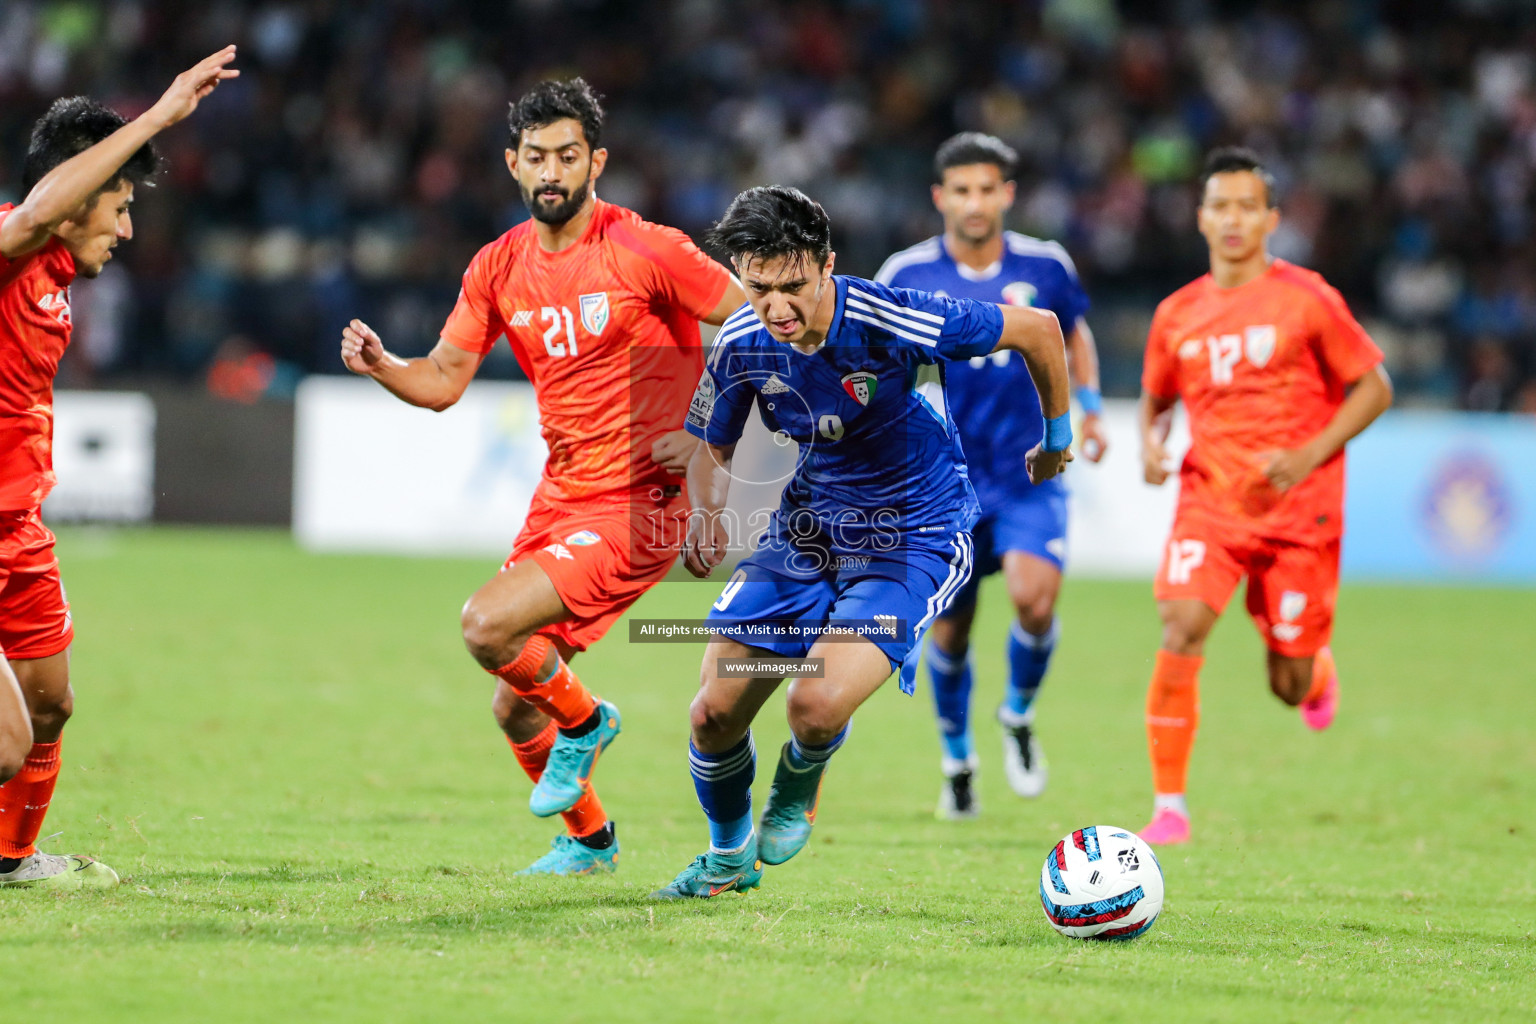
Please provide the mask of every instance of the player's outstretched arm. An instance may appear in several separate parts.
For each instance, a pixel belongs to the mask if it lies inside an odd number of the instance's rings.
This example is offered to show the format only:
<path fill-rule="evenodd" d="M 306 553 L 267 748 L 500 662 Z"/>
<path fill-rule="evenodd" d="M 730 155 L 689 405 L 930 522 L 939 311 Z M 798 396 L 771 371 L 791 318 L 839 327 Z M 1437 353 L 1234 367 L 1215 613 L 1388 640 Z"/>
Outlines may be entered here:
<path fill-rule="evenodd" d="M 457 402 L 473 377 L 483 357 L 467 351 L 441 339 L 426 357 L 404 359 L 386 351 L 378 334 L 360 320 L 354 319 L 344 328 L 341 349 L 342 360 L 350 371 L 373 379 L 407 403 L 441 412 Z"/>
<path fill-rule="evenodd" d="M 1170 473 L 1166 443 L 1172 424 L 1172 410 L 1177 402 L 1176 398 L 1164 397 L 1144 392 L 1138 407 L 1138 421 L 1141 437 L 1144 481 L 1158 487 L 1166 481 Z"/>
<path fill-rule="evenodd" d="M 1393 397 L 1392 385 L 1384 368 L 1378 364 L 1351 385 L 1348 395 L 1328 424 L 1308 442 L 1298 449 L 1272 451 L 1265 458 L 1265 472 L 1272 485 L 1283 492 L 1299 483 L 1314 470 L 1327 461 L 1390 407 Z"/>
<path fill-rule="evenodd" d="M 727 285 L 720 299 L 709 315 L 705 317 L 704 322 L 717 326 L 723 324 L 729 317 L 746 304 L 745 294 L 736 275 L 729 273 Z"/>
<path fill-rule="evenodd" d="M 995 349 L 1017 351 L 1022 355 L 1040 398 L 1041 409 L 1048 425 L 1046 439 L 1028 454 L 1026 461 L 1031 482 L 1038 484 L 1059 474 L 1073 458 L 1070 448 L 1071 434 L 1069 425 L 1064 418 L 1070 413 L 1070 387 L 1063 334 L 1056 315 L 1048 310 L 1029 307 L 1001 306 L 1003 330 Z"/>
<path fill-rule="evenodd" d="M 730 538 L 725 510 L 729 487 L 731 462 L 736 445 L 713 445 L 706 442 L 698 445 L 689 462 L 686 477 L 688 490 L 693 506 L 690 516 L 683 551 L 685 569 L 698 578 L 707 577 L 725 558 Z"/>
<path fill-rule="evenodd" d="M 100 142 L 58 165 L 43 176 L 0 226 L 0 253 L 10 260 L 42 247 L 57 227 L 77 211 L 100 188 L 115 177 L 122 165 L 159 132 L 191 114 L 200 102 L 223 81 L 239 76 L 239 70 L 227 66 L 235 59 L 236 47 L 230 44 L 179 75 L 153 107 Z"/>
<path fill-rule="evenodd" d="M 1085 320 L 1079 317 L 1073 330 L 1066 340 L 1066 350 L 1070 379 L 1083 411 L 1079 449 L 1089 462 L 1096 463 L 1102 459 L 1108 448 L 1108 439 L 1101 422 L 1102 402 L 1100 387 L 1099 362 L 1094 337 Z"/>

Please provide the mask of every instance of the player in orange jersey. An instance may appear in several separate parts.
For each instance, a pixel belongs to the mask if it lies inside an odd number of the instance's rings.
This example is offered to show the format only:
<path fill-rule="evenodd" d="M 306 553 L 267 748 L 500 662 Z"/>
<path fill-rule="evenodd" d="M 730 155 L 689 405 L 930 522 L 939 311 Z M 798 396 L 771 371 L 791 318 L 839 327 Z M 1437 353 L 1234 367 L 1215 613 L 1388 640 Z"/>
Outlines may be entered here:
<path fill-rule="evenodd" d="M 1338 682 L 1329 643 L 1337 590 L 1344 484 L 1344 446 L 1390 406 L 1392 394 L 1380 351 L 1352 316 L 1341 296 L 1317 274 L 1269 256 L 1265 241 L 1279 224 L 1271 179 L 1250 150 L 1222 148 L 1207 159 L 1198 225 L 1208 244 L 1211 272 L 1164 299 L 1153 317 L 1145 358 L 1140 419 L 1145 480 L 1159 486 L 1169 475 L 1165 445 L 1172 407 L 1182 399 L 1190 417 L 1192 445 L 1181 467 L 1178 509 L 1154 588 L 1164 631 L 1148 695 L 1146 717 L 1155 788 L 1154 817 L 1140 835 L 1152 844 L 1187 842 L 1190 830 L 1185 794 L 1186 771 L 1198 720 L 1197 680 L 1205 639 L 1243 576 L 1248 578 L 1246 606 L 1266 643 L 1269 687 L 1287 705 L 1300 706 L 1303 719 L 1314 730 L 1328 727 L 1338 704 Z"/>
<path fill-rule="evenodd" d="M 674 563 L 689 509 L 681 479 L 697 442 L 681 426 L 703 366 L 698 321 L 720 324 L 745 301 L 739 283 L 681 234 L 597 199 L 593 189 L 608 155 L 599 145 L 603 111 L 585 81 L 578 79 L 542 82 L 512 105 L 506 162 L 533 217 L 480 250 L 465 274 L 459 299 L 430 355 L 405 361 L 386 352 L 377 334 L 356 319 L 344 332 L 342 355 L 349 369 L 372 378 L 410 404 L 442 411 L 459 399 L 486 354 L 504 333 L 535 389 L 549 455 L 524 527 L 500 573 L 471 596 L 462 613 L 463 638 L 472 656 L 499 680 L 492 707 L 521 765 L 535 783 L 529 808 L 540 817 L 562 813 L 569 832 L 523 873 L 565 875 L 614 870 L 618 848 L 613 829 L 589 781 L 596 759 L 621 728 L 617 708 L 594 697 L 569 669 L 568 660 L 597 640 Z"/>
<path fill-rule="evenodd" d="M 149 141 L 162 130 L 187 117 L 220 82 L 236 76 L 231 45 L 184 72 L 149 110 L 131 122 L 82 96 L 58 100 L 33 128 L 21 180 L 28 194 L 19 205 L 0 205 L 0 656 L 0 839 L 0 886 L 67 888 L 115 886 L 118 877 L 109 867 L 85 856 L 43 854 L 34 848 L 59 773 L 61 732 L 73 709 L 68 650 L 74 633 L 54 550 L 55 537 L 41 520 L 39 508 L 52 487 L 53 379 L 71 336 L 70 283 L 78 276 L 96 278 L 118 243 L 133 237 L 129 209 L 136 187 L 152 177 L 159 160 Z"/>

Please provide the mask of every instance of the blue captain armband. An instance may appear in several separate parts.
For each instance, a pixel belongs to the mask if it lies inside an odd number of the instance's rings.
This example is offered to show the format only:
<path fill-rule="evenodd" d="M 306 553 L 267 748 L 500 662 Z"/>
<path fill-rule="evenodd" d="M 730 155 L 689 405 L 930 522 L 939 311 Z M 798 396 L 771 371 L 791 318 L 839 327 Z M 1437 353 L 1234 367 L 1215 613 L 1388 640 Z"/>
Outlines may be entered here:
<path fill-rule="evenodd" d="M 1073 437 L 1071 425 L 1070 413 L 1064 413 L 1054 418 L 1046 420 L 1042 448 L 1047 451 L 1063 451 L 1070 447 Z"/>
<path fill-rule="evenodd" d="M 1076 396 L 1084 414 L 1097 416 L 1102 414 L 1103 406 L 1101 393 L 1098 388 L 1087 386 L 1077 389 Z"/>

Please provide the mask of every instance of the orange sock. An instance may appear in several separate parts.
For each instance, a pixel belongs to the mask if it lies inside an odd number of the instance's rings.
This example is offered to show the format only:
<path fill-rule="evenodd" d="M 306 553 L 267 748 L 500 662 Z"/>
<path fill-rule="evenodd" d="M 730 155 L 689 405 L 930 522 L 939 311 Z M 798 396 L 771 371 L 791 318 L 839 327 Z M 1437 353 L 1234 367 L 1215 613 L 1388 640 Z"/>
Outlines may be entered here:
<path fill-rule="evenodd" d="M 1326 646 L 1317 651 L 1314 657 L 1313 675 L 1310 688 L 1304 700 L 1311 701 L 1321 698 L 1325 692 L 1330 681 L 1336 674 L 1336 667 L 1330 648 Z"/>
<path fill-rule="evenodd" d="M 1184 794 L 1186 787 L 1187 769 L 1199 719 L 1198 696 L 1198 673 L 1204 657 L 1179 655 L 1159 649 L 1147 698 L 1146 720 L 1155 794 Z"/>
<path fill-rule="evenodd" d="M 594 789 L 589 782 L 582 796 L 574 806 L 561 814 L 570 835 L 577 837 L 587 836 L 603 828 L 608 819 Z M 557 730 L 552 721 L 534 739 L 521 743 L 514 742 L 508 737 L 509 743 L 520 765 L 532 781 L 537 783 L 547 762 L 549 753 L 555 741 Z"/>
<path fill-rule="evenodd" d="M 491 673 L 507 682 L 517 694 L 537 707 L 561 727 L 570 728 L 580 724 L 590 716 L 596 707 L 596 700 L 557 654 L 554 672 L 543 678 L 542 665 L 552 646 L 549 640 L 541 635 L 533 635 L 517 659 Z"/>
<path fill-rule="evenodd" d="M 60 740 L 48 743 L 33 745 L 20 772 L 0 787 L 0 858 L 23 858 L 35 852 L 34 843 L 39 833 L 50 803 L 60 767 Z"/>

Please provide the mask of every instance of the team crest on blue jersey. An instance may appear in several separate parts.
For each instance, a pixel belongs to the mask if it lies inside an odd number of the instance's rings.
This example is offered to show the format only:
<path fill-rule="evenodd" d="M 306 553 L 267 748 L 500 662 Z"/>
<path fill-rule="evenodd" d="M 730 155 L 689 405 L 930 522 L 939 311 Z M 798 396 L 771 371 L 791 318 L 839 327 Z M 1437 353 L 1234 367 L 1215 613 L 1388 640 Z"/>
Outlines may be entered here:
<path fill-rule="evenodd" d="M 845 391 L 862 406 L 867 406 L 876 394 L 878 379 L 874 373 L 863 370 L 844 375 L 841 379 Z"/>
<path fill-rule="evenodd" d="M 608 324 L 610 317 L 610 309 L 608 296 L 606 292 L 579 295 L 579 303 L 581 322 L 588 332 L 594 335 L 600 335 Z"/>
<path fill-rule="evenodd" d="M 1039 290 L 1032 284 L 1022 281 L 1015 281 L 1003 287 L 1001 293 L 1003 298 L 1007 304 L 1016 306 L 1027 307 L 1033 306 Z"/>
<path fill-rule="evenodd" d="M 601 540 L 600 536 L 593 531 L 589 530 L 583 530 L 565 537 L 565 544 L 573 546 L 589 546 L 597 543 Z"/>

